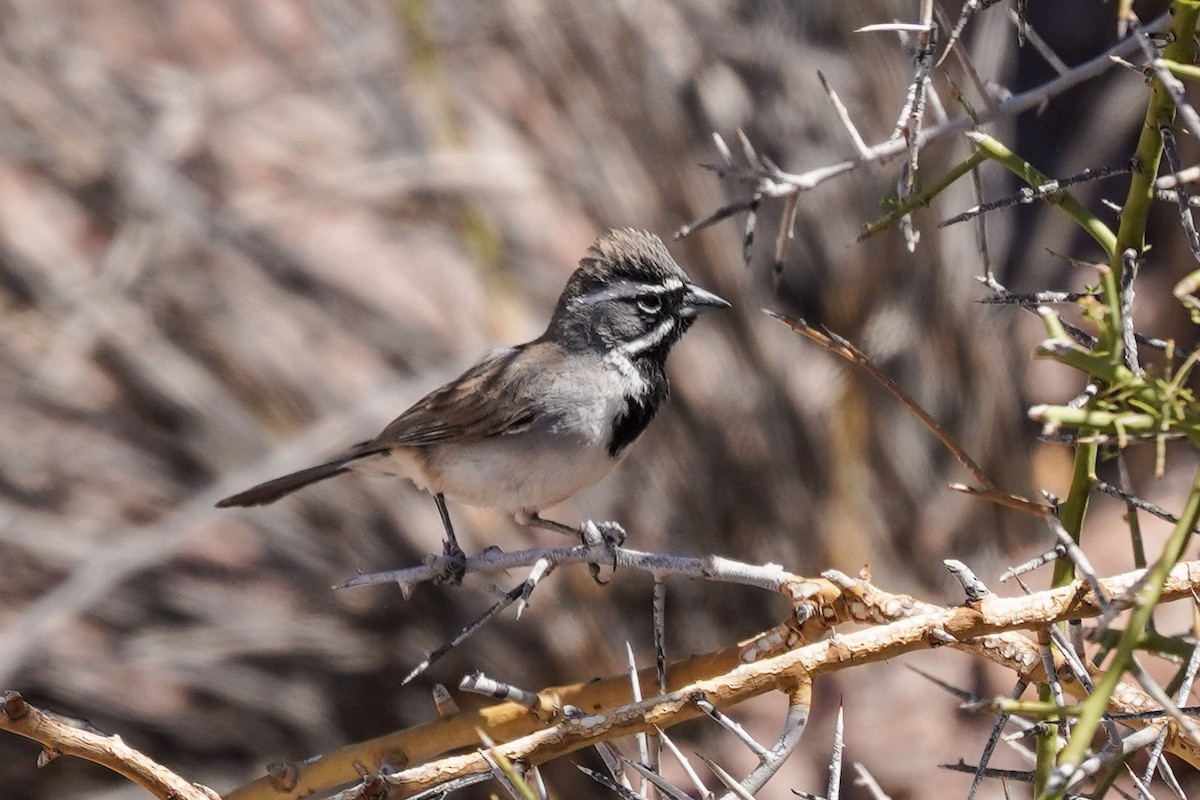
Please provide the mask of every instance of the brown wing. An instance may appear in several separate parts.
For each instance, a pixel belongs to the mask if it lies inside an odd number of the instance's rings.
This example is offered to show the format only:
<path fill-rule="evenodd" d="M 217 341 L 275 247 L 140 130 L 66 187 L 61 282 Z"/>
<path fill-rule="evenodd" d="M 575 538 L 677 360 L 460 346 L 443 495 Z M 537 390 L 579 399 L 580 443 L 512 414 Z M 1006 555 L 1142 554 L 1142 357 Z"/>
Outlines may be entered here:
<path fill-rule="evenodd" d="M 471 441 L 496 436 L 509 435 L 527 430 L 533 420 L 533 409 L 521 393 L 525 383 L 517 373 L 517 358 L 526 348 L 522 346 L 493 351 L 458 378 L 425 396 L 386 427 L 377 438 L 354 449 L 376 450 L 394 446 L 418 446 L 450 441 Z"/>
<path fill-rule="evenodd" d="M 358 444 L 334 460 L 263 483 L 217 502 L 218 507 L 259 505 L 269 503 L 308 485 L 348 471 L 351 462 L 386 451 L 395 446 L 417 446 L 449 441 L 468 441 L 517 433 L 528 429 L 534 418 L 529 381 L 517 375 L 514 362 L 525 346 L 492 352 L 457 379 L 424 397 L 386 427 L 376 439 Z"/>

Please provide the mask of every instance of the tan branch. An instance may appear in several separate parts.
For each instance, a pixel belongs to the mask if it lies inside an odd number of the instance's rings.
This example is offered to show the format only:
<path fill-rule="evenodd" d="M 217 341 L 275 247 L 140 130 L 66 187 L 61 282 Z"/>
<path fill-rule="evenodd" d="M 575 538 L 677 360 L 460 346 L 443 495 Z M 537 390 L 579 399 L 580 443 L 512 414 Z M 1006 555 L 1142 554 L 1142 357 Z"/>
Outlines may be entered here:
<path fill-rule="evenodd" d="M 163 800 L 220 800 L 213 790 L 187 781 L 123 742 L 120 737 L 91 731 L 68 719 L 41 710 L 27 703 L 18 692 L 3 692 L 0 710 L 0 728 L 41 743 L 45 748 L 40 758 L 42 763 L 63 754 L 75 756 L 101 765 L 123 776 Z"/>
<path fill-rule="evenodd" d="M 226 800 L 290 800 L 358 780 L 362 764 L 375 771 L 384 766 L 394 771 L 383 779 L 404 797 L 456 778 L 488 771 L 489 766 L 477 752 L 420 763 L 448 752 L 479 746 L 478 730 L 500 743 L 497 749 L 507 758 L 537 765 L 602 741 L 671 726 L 698 716 L 697 697 L 723 708 L 774 690 L 793 695 L 808 678 L 832 671 L 945 645 L 975 654 L 1038 680 L 1042 666 L 1036 643 L 1016 630 L 1038 628 L 1053 622 L 1097 616 L 1101 609 L 1083 580 L 1058 589 L 1012 598 L 989 595 L 976 603 L 954 607 L 936 606 L 834 572 L 823 578 L 793 580 L 784 587 L 804 625 L 789 622 L 733 647 L 680 662 L 668 669 L 668 693 L 633 704 L 627 676 L 542 690 L 538 713 L 515 703 L 503 703 L 446 718 L 337 751 L 302 765 L 289 765 L 228 795 Z M 1189 598 L 1194 587 L 1200 586 L 1200 561 L 1178 564 L 1163 593 L 1164 602 Z M 1112 712 L 1153 711 L 1158 706 L 1137 686 L 1123 683 L 1113 697 Z M 1200 766 L 1200 752 L 1169 724 L 1168 751 Z M 1140 571 L 1102 580 L 1103 591 L 1110 597 L 1121 595 L 1137 581 Z M 861 623 L 872 627 L 810 643 L 833 624 Z M 652 694 L 655 677 L 649 669 L 640 674 L 644 693 Z M 1064 679 L 1064 689 L 1083 697 L 1083 688 Z M 347 798 L 361 796 L 357 787 L 343 794 Z M 568 706 L 580 710 L 578 716 L 563 713 Z"/>

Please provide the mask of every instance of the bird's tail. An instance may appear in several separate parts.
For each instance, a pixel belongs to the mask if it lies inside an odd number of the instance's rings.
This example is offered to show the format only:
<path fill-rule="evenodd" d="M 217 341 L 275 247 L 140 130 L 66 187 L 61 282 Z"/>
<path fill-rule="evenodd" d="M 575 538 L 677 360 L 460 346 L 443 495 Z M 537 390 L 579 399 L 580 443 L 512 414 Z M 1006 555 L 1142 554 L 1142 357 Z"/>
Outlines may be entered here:
<path fill-rule="evenodd" d="M 268 504 L 309 485 L 349 471 L 348 464 L 361 456 L 356 454 L 295 472 L 260 484 L 221 500 L 216 505 L 221 508 L 237 506 L 244 507 Z"/>

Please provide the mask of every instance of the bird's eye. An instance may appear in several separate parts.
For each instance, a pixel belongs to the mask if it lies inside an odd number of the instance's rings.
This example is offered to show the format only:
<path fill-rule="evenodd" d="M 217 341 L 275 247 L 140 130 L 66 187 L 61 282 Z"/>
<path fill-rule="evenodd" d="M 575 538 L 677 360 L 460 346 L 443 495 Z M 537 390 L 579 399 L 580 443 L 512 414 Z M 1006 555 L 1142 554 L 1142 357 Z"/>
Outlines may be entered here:
<path fill-rule="evenodd" d="M 661 296 L 654 294 L 646 294 L 638 297 L 636 303 L 639 309 L 646 313 L 657 313 L 661 308 L 663 303 Z"/>

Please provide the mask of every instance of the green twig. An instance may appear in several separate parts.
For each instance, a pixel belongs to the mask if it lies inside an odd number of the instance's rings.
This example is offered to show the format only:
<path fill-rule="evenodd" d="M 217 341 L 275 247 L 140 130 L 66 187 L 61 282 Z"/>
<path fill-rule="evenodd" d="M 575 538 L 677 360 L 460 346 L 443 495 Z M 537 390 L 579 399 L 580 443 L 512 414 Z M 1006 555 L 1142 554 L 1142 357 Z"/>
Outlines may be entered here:
<path fill-rule="evenodd" d="M 1200 67 L 1192 64 L 1184 63 L 1166 59 L 1162 59 L 1161 64 L 1167 69 L 1176 75 L 1183 78 L 1200 79 Z"/>
<path fill-rule="evenodd" d="M 857 240 L 861 241 L 886 229 L 914 210 L 927 206 L 934 198 L 961 177 L 986 160 L 984 155 L 977 151 L 965 161 L 955 166 L 925 190 L 903 200 L 887 215 L 865 226 Z"/>
<path fill-rule="evenodd" d="M 982 153 L 1011 171 L 1032 187 L 1043 186 L 1053 181 L 991 136 L 973 130 L 964 134 L 974 142 Z M 1118 237 L 1095 215 L 1065 189 L 1046 197 L 1046 201 L 1059 206 L 1101 245 L 1107 255 L 1113 256 Z"/>
<path fill-rule="evenodd" d="M 1068 743 L 1061 754 L 1053 783 L 1040 796 L 1040 800 L 1063 797 L 1070 777 L 1083 760 L 1111 699 L 1112 694 L 1131 663 L 1135 649 L 1142 638 L 1161 595 L 1162 590 L 1172 568 L 1177 564 L 1190 540 L 1192 529 L 1200 519 L 1200 471 L 1194 481 L 1185 509 L 1164 548 L 1163 554 L 1149 569 L 1146 580 L 1134 599 L 1128 624 L 1119 641 L 1115 652 L 1106 670 L 1097 683 L 1092 694 L 1083 701 L 1078 722 Z"/>

